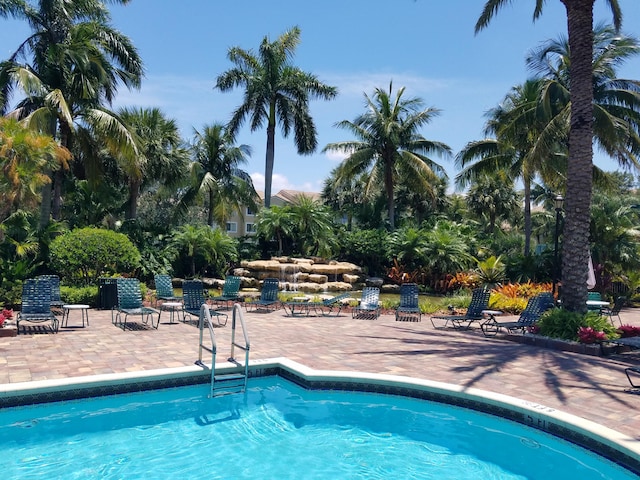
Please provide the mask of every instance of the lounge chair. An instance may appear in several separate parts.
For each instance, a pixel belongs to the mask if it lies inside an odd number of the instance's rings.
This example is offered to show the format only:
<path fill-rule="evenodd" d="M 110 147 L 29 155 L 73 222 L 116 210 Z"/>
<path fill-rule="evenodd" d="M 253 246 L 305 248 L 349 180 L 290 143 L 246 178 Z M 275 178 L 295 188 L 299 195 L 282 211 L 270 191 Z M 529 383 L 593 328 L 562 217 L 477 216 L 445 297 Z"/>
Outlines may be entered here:
<path fill-rule="evenodd" d="M 51 285 L 49 281 L 45 279 L 28 279 L 24 281 L 22 288 L 21 309 L 16 318 L 17 333 L 19 329 L 20 322 L 25 321 L 33 323 L 38 323 L 51 322 L 51 328 L 54 333 L 58 332 L 59 321 L 56 316 L 51 310 Z"/>
<path fill-rule="evenodd" d="M 155 301 L 155 307 L 158 301 L 169 302 L 177 302 L 181 300 L 181 298 L 174 295 L 172 280 L 170 276 L 165 274 L 154 274 L 154 281 L 156 290 Z"/>
<path fill-rule="evenodd" d="M 336 296 L 319 301 L 314 302 L 314 301 L 295 300 L 282 302 L 282 305 L 286 313 L 292 316 L 301 315 L 309 315 L 312 309 L 317 315 L 319 314 L 325 316 L 338 316 L 342 309 L 344 300 L 352 295 L 348 292 L 345 292 Z"/>
<path fill-rule="evenodd" d="M 266 311 L 276 310 L 281 307 L 278 299 L 279 285 L 279 280 L 276 278 L 268 278 L 264 280 L 260 298 L 249 302 L 243 302 L 247 311 L 252 310 L 257 311 L 259 310 Z"/>
<path fill-rule="evenodd" d="M 118 300 L 117 304 L 112 311 L 112 322 L 121 326 L 125 330 L 128 316 L 140 316 L 142 323 L 146 325 L 150 323 L 153 328 L 158 328 L 160 312 L 156 309 L 144 306 L 143 303 L 139 279 L 131 278 L 118 278 L 116 283 Z M 154 326 L 154 315 L 158 316 L 157 322 Z"/>
<path fill-rule="evenodd" d="M 524 310 L 522 311 L 518 320 L 510 322 L 499 322 L 492 316 L 485 322 L 481 324 L 482 333 L 486 336 L 495 336 L 500 330 L 504 330 L 509 333 L 514 333 L 518 332 L 522 334 L 529 328 L 536 324 L 545 312 L 554 307 L 554 301 L 551 293 L 545 292 L 530 298 Z"/>
<path fill-rule="evenodd" d="M 380 290 L 376 287 L 365 287 L 362 292 L 360 301 L 358 306 L 357 306 L 352 309 L 352 318 L 378 319 L 380 313 L 379 296 Z"/>
<path fill-rule="evenodd" d="M 468 329 L 473 322 L 479 322 L 484 320 L 483 310 L 487 310 L 490 296 L 490 290 L 479 288 L 472 291 L 472 298 L 465 314 L 463 315 L 437 315 L 431 316 L 431 321 L 434 328 L 446 328 L 450 322 L 452 326 L 457 329 Z M 441 325 L 437 325 L 434 320 L 445 322 Z"/>
<path fill-rule="evenodd" d="M 200 316 L 202 305 L 207 303 L 205 298 L 203 281 L 197 280 L 187 280 L 183 282 L 183 321 L 186 321 L 186 315 L 198 317 Z M 219 326 L 225 326 L 229 317 L 226 314 L 219 311 L 208 305 L 211 319 L 216 318 Z"/>
<path fill-rule="evenodd" d="M 421 321 L 421 311 L 419 307 L 419 292 L 417 284 L 413 283 L 406 283 L 401 285 L 400 290 L 400 304 L 396 310 L 395 317 L 396 321 L 414 321 L 418 322 Z"/>
<path fill-rule="evenodd" d="M 239 292 L 241 280 L 239 276 L 227 276 L 222 290 L 221 295 L 208 298 L 213 304 L 222 304 L 226 307 L 230 307 L 234 302 L 238 301 L 239 297 Z"/>
<path fill-rule="evenodd" d="M 602 297 L 600 293 L 601 292 L 588 292 L 588 296 L 587 301 L 593 301 L 598 302 L 602 301 Z M 587 310 L 591 312 L 598 312 L 601 310 L 601 306 L 597 305 L 587 305 Z"/>
<path fill-rule="evenodd" d="M 61 300 L 60 285 L 60 278 L 56 275 L 39 275 L 37 279 L 46 281 L 50 283 L 51 293 L 50 303 L 50 307 L 54 314 L 62 315 L 62 307 L 65 303 Z"/>

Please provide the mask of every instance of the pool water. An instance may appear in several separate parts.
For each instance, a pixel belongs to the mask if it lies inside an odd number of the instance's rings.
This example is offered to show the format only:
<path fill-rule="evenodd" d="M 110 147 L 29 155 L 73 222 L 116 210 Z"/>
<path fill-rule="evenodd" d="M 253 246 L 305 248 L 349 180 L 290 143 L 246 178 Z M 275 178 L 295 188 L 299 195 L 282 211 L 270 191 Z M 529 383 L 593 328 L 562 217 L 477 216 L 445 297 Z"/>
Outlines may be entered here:
<path fill-rule="evenodd" d="M 465 409 L 409 398 L 362 393 L 310 391 L 277 377 L 251 379 L 248 392 L 209 399 L 207 385 L 196 386 L 0 410 L 0 440 L 3 479 L 53 478 L 170 479 L 212 478 L 217 479 L 332 479 L 375 478 L 396 479 L 631 479 L 637 476 L 588 451 L 529 427 Z"/>

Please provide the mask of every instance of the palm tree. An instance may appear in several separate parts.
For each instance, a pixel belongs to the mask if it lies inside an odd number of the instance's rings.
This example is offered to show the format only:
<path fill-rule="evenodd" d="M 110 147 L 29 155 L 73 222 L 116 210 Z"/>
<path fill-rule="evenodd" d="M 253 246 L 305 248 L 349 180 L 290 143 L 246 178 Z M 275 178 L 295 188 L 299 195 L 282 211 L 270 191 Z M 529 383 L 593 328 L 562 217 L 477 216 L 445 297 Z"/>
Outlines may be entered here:
<path fill-rule="evenodd" d="M 316 255 L 329 252 L 332 243 L 334 243 L 334 238 L 333 234 L 335 225 L 332 211 L 326 206 L 306 195 L 299 195 L 289 207 L 292 215 L 292 219 L 295 227 L 295 238 L 297 239 L 299 252 L 305 255 Z"/>
<path fill-rule="evenodd" d="M 592 146 L 593 130 L 593 7 L 595 0 L 560 0 L 566 8 L 570 54 L 570 86 L 571 112 L 567 176 L 570 180 L 567 184 L 565 207 L 564 250 L 562 261 L 563 295 L 563 304 L 569 311 L 586 311 L 589 244 L 588 240 L 589 220 L 592 189 L 593 150 Z M 499 9 L 512 2 L 509 0 L 488 0 L 484 6 L 483 11 L 476 24 L 476 33 L 485 28 Z M 606 0 L 612 11 L 615 28 L 619 29 L 623 17 L 617 0 Z M 534 20 L 541 15 L 545 0 L 535 0 Z"/>
<path fill-rule="evenodd" d="M 103 0 L 62 0 L 40 1 L 34 6 L 25 1 L 0 0 L 0 16 L 24 20 L 32 27 L 32 33 L 5 62 L 0 63 L 0 113 L 6 113 L 11 91 L 18 86 L 25 92 L 26 98 L 19 102 L 14 114 L 20 118 L 28 116 L 30 125 L 55 137 L 61 145 L 73 152 L 74 137 L 82 134 L 79 130 L 88 130 L 99 133 L 108 148 L 133 157 L 136 153 L 132 139 L 126 128 L 113 113 L 103 107 L 113 100 L 120 82 L 128 87 L 139 87 L 143 69 L 139 55 L 129 39 L 109 25 L 110 16 Z M 59 168 L 54 179 L 53 204 L 49 203 L 50 190 L 43 192 L 42 222 L 48 222 L 49 210 L 56 219 L 60 213 L 63 173 Z M 95 150 L 84 155 L 85 161 L 96 160 Z M 126 4 L 129 0 L 109 0 L 109 3 Z"/>
<path fill-rule="evenodd" d="M 274 206 L 270 208 L 263 208 L 258 213 L 256 224 L 256 235 L 264 240 L 269 241 L 275 237 L 278 242 L 278 247 L 277 256 L 282 255 L 283 249 L 283 241 L 285 237 L 289 237 L 292 233 L 294 229 L 293 217 L 289 207 Z"/>
<path fill-rule="evenodd" d="M 370 172 L 365 189 L 365 195 L 378 185 L 384 184 L 390 228 L 395 230 L 395 213 L 394 190 L 397 178 L 401 175 L 407 179 L 412 178 L 413 188 L 430 190 L 440 177 L 447 178 L 443 168 L 427 156 L 433 153 L 445 156 L 451 153 L 451 148 L 444 143 L 428 140 L 419 134 L 419 128 L 430 122 L 440 111 L 434 108 L 421 109 L 423 102 L 420 98 L 403 99 L 405 88 L 400 88 L 393 99 L 392 82 L 387 91 L 377 87 L 372 98 L 365 94 L 367 112 L 356 118 L 353 122 L 345 120 L 335 125 L 348 130 L 356 136 L 358 140 L 341 142 L 328 144 L 322 151 L 337 151 L 348 155 L 340 167 L 340 173 L 348 178 Z"/>
<path fill-rule="evenodd" d="M 479 176 L 477 180 L 470 188 L 467 195 L 467 202 L 469 210 L 475 218 L 482 219 L 486 226 L 486 232 L 493 236 L 496 225 L 499 220 L 514 218 L 514 213 L 518 211 L 520 202 L 517 194 L 514 188 L 513 181 L 505 171 L 502 170 L 490 175 Z"/>
<path fill-rule="evenodd" d="M 248 173 L 240 168 L 251 154 L 251 147 L 245 144 L 235 145 L 233 139 L 224 126 L 218 123 L 210 125 L 205 125 L 202 132 L 195 130 L 195 141 L 193 147 L 194 161 L 190 166 L 190 177 L 189 184 L 180 202 L 183 210 L 200 196 L 204 196 L 208 204 L 208 225 L 212 227 L 216 224 L 224 226 L 235 210 L 241 215 L 243 206 L 248 206 L 256 211 L 258 198 L 251 179 Z"/>
<path fill-rule="evenodd" d="M 531 188 L 536 177 L 541 174 L 543 178 L 557 177 L 560 171 L 564 170 L 560 164 L 565 158 L 558 150 L 563 150 L 557 140 L 558 134 L 554 129 L 549 127 L 553 114 L 541 101 L 543 80 L 531 79 L 522 84 L 514 87 L 498 106 L 487 112 L 488 121 L 484 133 L 490 137 L 485 139 L 468 143 L 456 157 L 456 164 L 462 169 L 456 178 L 456 184 L 462 188 L 498 171 L 508 172 L 512 180 L 522 179 L 524 193 L 524 219 L 525 236 L 524 255 L 530 255 L 531 229 Z M 546 130 L 552 132 L 543 135 Z"/>
<path fill-rule="evenodd" d="M 181 147 L 182 141 L 177 124 L 174 119 L 167 119 L 159 109 L 155 108 L 146 109 L 124 108 L 117 112 L 119 116 L 135 136 L 138 154 L 132 162 L 127 158 L 121 158 L 120 166 L 128 180 L 129 197 L 127 202 L 126 219 L 135 219 L 137 215 L 138 198 L 143 187 L 148 184 L 169 186 L 177 185 L 184 175 L 187 166 L 188 156 L 188 150 Z"/>
<path fill-rule="evenodd" d="M 234 112 L 228 127 L 231 135 L 235 135 L 246 119 L 250 118 L 251 132 L 261 128 L 266 122 L 267 132 L 267 141 L 265 165 L 265 207 L 270 208 L 270 202 L 275 150 L 275 136 L 276 124 L 279 123 L 283 137 L 287 138 L 293 128 L 294 134 L 294 141 L 299 154 L 311 154 L 317 147 L 316 129 L 309 111 L 309 98 L 318 98 L 328 100 L 335 98 L 337 94 L 337 89 L 322 83 L 312 74 L 305 72 L 291 64 L 291 60 L 300 41 L 300 29 L 294 26 L 272 42 L 265 36 L 256 55 L 252 51 L 233 46 L 228 53 L 228 59 L 236 66 L 217 77 L 216 87 L 224 92 L 239 86 L 244 88 L 244 101 Z"/>

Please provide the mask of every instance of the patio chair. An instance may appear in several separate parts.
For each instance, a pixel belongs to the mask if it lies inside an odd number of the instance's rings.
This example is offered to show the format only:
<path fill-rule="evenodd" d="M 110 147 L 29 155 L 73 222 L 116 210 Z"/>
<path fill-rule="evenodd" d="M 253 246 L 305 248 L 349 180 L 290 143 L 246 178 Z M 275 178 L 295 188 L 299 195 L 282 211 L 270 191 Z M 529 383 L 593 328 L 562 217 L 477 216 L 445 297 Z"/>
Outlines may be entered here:
<path fill-rule="evenodd" d="M 227 315 L 215 309 L 211 306 L 207 304 L 204 292 L 204 286 L 202 280 L 186 280 L 183 284 L 183 321 L 186 321 L 186 315 L 198 317 L 200 316 L 202 304 L 206 304 L 212 319 L 216 318 L 219 326 L 225 326 L 229 317 Z"/>
<path fill-rule="evenodd" d="M 490 296 L 490 290 L 481 288 L 473 290 L 471 301 L 464 315 L 434 315 L 430 318 L 434 328 L 445 328 L 450 324 L 457 329 L 468 329 L 473 322 L 481 322 L 484 318 L 483 310 L 487 310 Z M 440 321 L 444 321 L 443 325 L 438 326 L 434 320 Z"/>
<path fill-rule="evenodd" d="M 124 331 L 126 328 L 126 324 L 128 316 L 139 316 L 143 324 L 148 326 L 149 322 L 153 328 L 158 328 L 160 312 L 156 309 L 144 306 L 143 303 L 140 284 L 139 280 L 134 278 L 118 278 L 116 283 L 117 289 L 117 304 L 112 311 L 112 323 L 122 326 Z M 157 322 L 154 327 L 154 315 L 158 316 Z"/>
<path fill-rule="evenodd" d="M 258 310 L 267 311 L 277 310 L 281 305 L 278 299 L 279 285 L 279 280 L 276 278 L 268 278 L 264 280 L 260 298 L 249 302 L 244 302 L 247 311 L 251 310 L 258 311 Z"/>
<path fill-rule="evenodd" d="M 615 301 L 613 307 L 601 307 L 600 314 L 604 316 L 608 316 L 612 324 L 615 325 L 614 318 L 616 316 L 621 327 L 622 325 L 622 321 L 620 316 L 620 312 L 627 300 L 627 298 L 623 296 L 618 296 Z"/>
<path fill-rule="evenodd" d="M 554 307 L 554 300 L 552 294 L 548 292 L 544 292 L 529 299 L 527 305 L 520 315 L 517 321 L 507 322 L 499 322 L 492 316 L 485 322 L 481 324 L 482 333 L 486 336 L 495 336 L 501 329 L 509 333 L 514 333 L 518 332 L 524 334 L 527 329 L 535 325 L 546 311 Z"/>
<path fill-rule="evenodd" d="M 377 319 L 380 314 L 379 296 L 380 290 L 376 287 L 365 287 L 362 292 L 360 301 L 358 306 L 354 307 L 352 310 L 352 318 Z"/>
<path fill-rule="evenodd" d="M 314 311 L 316 315 L 331 316 L 338 316 L 342 309 L 344 300 L 352 295 L 348 292 L 345 292 L 336 296 L 319 301 L 306 301 L 306 298 L 301 300 L 294 300 L 282 302 L 282 305 L 288 315 L 294 316 L 299 315 L 309 315 L 312 310 Z"/>
<path fill-rule="evenodd" d="M 45 279 L 28 279 L 23 282 L 21 301 L 21 309 L 16 318 L 17 333 L 19 329 L 20 322 L 25 321 L 33 323 L 38 323 L 51 322 L 51 328 L 54 333 L 58 332 L 59 321 L 56 316 L 51 310 L 50 297 L 51 299 L 51 283 Z"/>
<path fill-rule="evenodd" d="M 400 290 L 400 304 L 396 310 L 395 317 L 396 321 L 414 321 L 418 322 L 421 321 L 421 311 L 419 307 L 419 292 L 417 284 L 413 283 L 406 283 L 401 285 Z"/>
<path fill-rule="evenodd" d="M 222 290 L 221 295 L 208 298 L 213 304 L 223 304 L 226 308 L 230 307 L 233 303 L 239 300 L 239 292 L 241 280 L 239 276 L 227 276 Z"/>
<path fill-rule="evenodd" d="M 62 315 L 62 306 L 66 303 L 61 300 L 60 287 L 60 278 L 56 275 L 39 275 L 36 279 L 43 280 L 49 282 L 51 290 L 50 308 L 51 308 L 54 314 Z"/>
<path fill-rule="evenodd" d="M 156 290 L 155 301 L 154 305 L 157 307 L 158 301 L 169 302 L 176 302 L 181 301 L 181 298 L 174 295 L 172 280 L 170 276 L 165 274 L 154 274 L 154 281 Z"/>

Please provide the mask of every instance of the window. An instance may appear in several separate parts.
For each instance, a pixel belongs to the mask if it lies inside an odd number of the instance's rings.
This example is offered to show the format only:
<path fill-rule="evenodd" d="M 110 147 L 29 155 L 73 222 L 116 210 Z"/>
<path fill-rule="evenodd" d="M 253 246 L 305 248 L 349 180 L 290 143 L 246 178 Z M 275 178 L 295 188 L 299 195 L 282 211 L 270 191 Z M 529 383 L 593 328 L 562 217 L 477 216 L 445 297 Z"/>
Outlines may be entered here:
<path fill-rule="evenodd" d="M 245 230 L 246 234 L 252 234 L 256 232 L 255 224 L 253 223 L 246 223 L 245 226 Z"/>
<path fill-rule="evenodd" d="M 246 215 L 250 216 L 254 216 L 255 214 L 255 212 L 249 207 L 247 207 L 246 210 Z"/>
<path fill-rule="evenodd" d="M 237 233 L 237 222 L 227 222 L 226 225 L 226 229 L 227 233 Z"/>

